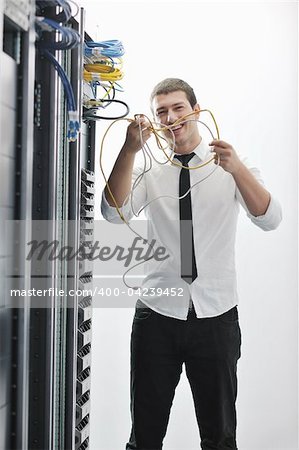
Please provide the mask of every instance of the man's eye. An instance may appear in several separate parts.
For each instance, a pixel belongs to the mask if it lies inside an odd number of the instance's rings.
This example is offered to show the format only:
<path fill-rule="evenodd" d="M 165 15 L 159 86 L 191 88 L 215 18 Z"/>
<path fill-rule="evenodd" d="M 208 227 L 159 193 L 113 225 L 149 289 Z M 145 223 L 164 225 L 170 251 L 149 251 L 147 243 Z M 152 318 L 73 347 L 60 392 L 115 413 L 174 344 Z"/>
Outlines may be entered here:
<path fill-rule="evenodd" d="M 159 117 L 167 113 L 165 111 L 161 111 L 157 113 L 157 117 L 158 115 Z"/>

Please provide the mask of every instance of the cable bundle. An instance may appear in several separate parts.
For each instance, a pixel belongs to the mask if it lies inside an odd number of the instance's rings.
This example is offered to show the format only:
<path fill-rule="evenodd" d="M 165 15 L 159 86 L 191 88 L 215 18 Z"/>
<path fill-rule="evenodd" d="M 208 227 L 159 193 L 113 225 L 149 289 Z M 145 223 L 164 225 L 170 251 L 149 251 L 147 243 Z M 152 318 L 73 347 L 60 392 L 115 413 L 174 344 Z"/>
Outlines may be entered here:
<path fill-rule="evenodd" d="M 133 119 L 128 118 L 115 120 L 109 125 L 103 136 L 100 151 L 100 168 L 105 184 L 120 218 L 132 232 L 146 243 L 149 247 L 149 249 L 153 249 L 153 244 L 148 242 L 146 238 L 138 233 L 130 224 L 123 213 L 122 207 L 117 202 L 109 185 L 108 179 L 104 172 L 102 160 L 103 156 L 104 142 L 108 133 L 114 124 L 122 120 L 130 122 L 138 121 L 140 141 L 142 145 L 141 148 L 143 155 L 144 163 L 142 171 L 135 180 L 133 184 L 130 192 L 122 204 L 125 205 L 129 202 L 134 216 L 138 217 L 143 210 L 153 202 L 161 198 L 166 198 L 175 200 L 179 200 L 183 198 L 196 186 L 204 181 L 212 175 L 218 167 L 220 163 L 220 159 L 215 157 L 215 153 L 207 160 L 196 166 L 184 166 L 172 159 L 174 153 L 175 143 L 175 136 L 172 130 L 178 125 L 190 121 L 198 122 L 205 126 L 210 132 L 212 139 L 216 138 L 207 124 L 193 117 L 199 113 L 208 112 L 213 120 L 216 132 L 217 139 L 220 139 L 219 129 L 213 113 L 207 109 L 201 110 L 195 110 L 178 119 L 170 125 L 166 125 L 152 121 L 144 114 L 135 115 Z M 207 174 L 194 184 L 180 197 L 176 197 L 168 195 L 161 195 L 150 200 L 137 211 L 135 211 L 133 199 L 136 188 L 141 181 L 144 175 L 152 169 L 152 160 L 154 160 L 160 165 L 170 164 L 188 170 L 197 170 L 215 161 L 216 166 Z M 143 138 L 144 124 L 142 125 L 140 120 L 140 116 L 145 117 L 149 125 L 147 128 L 152 132 L 155 138 L 157 146 L 165 156 L 164 162 L 157 160 L 154 155 L 148 144 Z M 138 266 L 144 263 L 144 260 L 129 268 L 123 275 L 122 279 L 126 286 L 135 290 L 140 286 L 132 286 L 127 283 L 125 278 L 129 272 Z M 164 134 L 166 132 L 170 133 L 167 139 Z M 153 256 L 152 254 L 146 261 L 150 260 Z"/>
<path fill-rule="evenodd" d="M 148 128 L 154 135 L 158 149 L 163 153 L 166 158 L 164 162 L 160 162 L 154 157 L 152 152 L 147 143 L 143 141 L 142 133 L 142 129 L 139 121 L 140 140 L 142 144 L 142 151 L 144 155 L 144 161 L 146 161 L 146 154 L 150 160 L 150 166 L 149 171 L 152 167 L 152 159 L 154 159 L 157 163 L 162 165 L 168 163 L 168 162 L 177 167 L 183 167 L 188 170 L 195 170 L 201 168 L 214 161 L 215 159 L 214 155 L 207 161 L 195 166 L 182 166 L 182 164 L 171 159 L 174 151 L 175 143 L 175 138 L 172 129 L 178 125 L 190 121 L 194 121 L 200 123 L 206 127 L 211 135 L 212 139 L 216 139 L 212 131 L 207 124 L 193 117 L 199 113 L 207 112 L 211 117 L 215 127 L 217 139 L 220 139 L 219 129 L 215 118 L 212 112 L 208 109 L 202 109 L 198 110 L 194 110 L 180 118 L 170 125 L 161 124 L 152 121 L 144 114 L 141 116 L 145 117 L 149 124 Z M 105 139 L 112 126 L 118 122 L 124 120 L 130 123 L 139 119 L 141 115 L 136 115 L 135 115 L 134 119 L 127 118 L 114 120 L 107 128 L 103 136 L 100 151 L 100 168 L 108 190 L 114 203 L 114 205 L 121 219 L 128 225 L 121 211 L 121 207 L 117 203 L 115 199 L 108 183 L 108 180 L 104 173 L 102 163 L 102 157 Z M 171 134 L 172 138 L 168 139 L 162 134 L 167 131 Z M 136 215 L 136 216 L 150 203 L 155 200 L 150 200 Z M 138 178 L 142 177 L 147 170 L 144 166 L 144 171 Z M 166 152 L 169 150 L 171 151 L 171 156 Z M 160 196 L 164 198 L 169 196 Z M 127 200 L 123 203 L 126 204 Z"/>
<path fill-rule="evenodd" d="M 76 106 L 73 90 L 70 82 L 65 72 L 52 52 L 59 50 L 65 51 L 73 49 L 79 46 L 81 41 L 80 35 L 74 30 L 64 25 L 72 17 L 70 4 L 65 0 L 37 0 L 38 12 L 44 14 L 49 7 L 58 6 L 62 10 L 55 16 L 55 20 L 45 17 L 36 17 L 37 34 L 39 39 L 38 48 L 54 67 L 58 74 L 62 82 L 66 96 L 68 115 L 68 130 L 67 137 L 69 141 L 74 141 L 77 139 L 80 127 L 79 116 Z M 60 40 L 48 40 L 45 39 L 45 33 L 58 33 Z"/>
<path fill-rule="evenodd" d="M 36 20 L 39 29 L 43 32 L 51 32 L 58 31 L 61 39 L 62 40 L 50 42 L 46 42 L 42 39 L 39 44 L 39 48 L 41 49 L 45 48 L 49 50 L 69 50 L 77 47 L 80 43 L 80 35 L 74 30 L 70 28 L 61 25 L 57 22 L 53 20 L 42 17 L 37 17 Z"/>
<path fill-rule="evenodd" d="M 108 40 L 104 41 L 96 42 L 92 41 L 85 43 L 85 56 L 93 56 L 97 57 L 104 56 L 114 58 L 118 58 L 124 55 L 125 51 L 122 42 L 118 40 Z"/>
<path fill-rule="evenodd" d="M 101 62 L 96 64 L 86 64 L 84 67 L 84 79 L 87 81 L 109 81 L 113 82 L 121 80 L 123 77 L 123 73 L 120 68 L 110 66 L 105 63 Z"/>
<path fill-rule="evenodd" d="M 124 53 L 124 48 L 121 42 L 117 40 L 108 40 L 110 41 L 94 42 L 92 41 L 85 43 L 85 52 L 84 79 L 89 82 L 95 81 L 96 82 L 106 81 L 115 82 L 120 80 L 123 78 L 122 65 L 122 57 Z"/>
<path fill-rule="evenodd" d="M 118 83 L 124 76 L 122 69 L 122 57 L 124 54 L 124 48 L 122 42 L 118 40 L 109 40 L 99 42 L 89 41 L 85 43 L 85 48 L 84 52 L 85 56 L 84 73 L 83 72 L 84 79 L 90 86 L 94 94 L 94 99 L 87 98 L 83 99 L 84 106 L 89 110 L 84 113 L 84 118 L 88 120 L 108 119 L 110 120 L 125 117 L 129 112 L 129 107 L 125 102 L 115 99 L 115 95 L 116 91 L 122 91 L 121 87 Z M 98 114 L 99 109 L 105 110 L 112 103 L 125 106 L 125 112 L 119 115 L 108 117 L 102 114 Z M 102 97 L 98 94 L 98 90 L 104 90 Z"/>

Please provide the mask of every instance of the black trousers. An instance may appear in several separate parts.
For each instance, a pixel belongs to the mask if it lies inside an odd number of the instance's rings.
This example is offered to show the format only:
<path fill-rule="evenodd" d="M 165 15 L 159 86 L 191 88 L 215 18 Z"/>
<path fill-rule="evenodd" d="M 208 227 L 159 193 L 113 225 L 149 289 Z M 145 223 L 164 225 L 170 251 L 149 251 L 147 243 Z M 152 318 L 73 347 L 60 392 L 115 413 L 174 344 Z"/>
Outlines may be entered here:
<path fill-rule="evenodd" d="M 193 309 L 189 314 L 187 321 L 166 317 L 148 308 L 136 308 L 133 322 L 131 338 L 131 405 L 132 427 L 130 438 L 125 450 L 161 450 L 166 432 L 171 408 L 175 392 L 184 364 L 193 397 L 201 441 L 201 448 L 205 450 L 217 450 L 237 449 L 236 438 L 236 412 L 235 405 L 237 393 L 237 361 L 240 357 L 241 339 L 237 306 L 217 317 L 198 319 Z"/>

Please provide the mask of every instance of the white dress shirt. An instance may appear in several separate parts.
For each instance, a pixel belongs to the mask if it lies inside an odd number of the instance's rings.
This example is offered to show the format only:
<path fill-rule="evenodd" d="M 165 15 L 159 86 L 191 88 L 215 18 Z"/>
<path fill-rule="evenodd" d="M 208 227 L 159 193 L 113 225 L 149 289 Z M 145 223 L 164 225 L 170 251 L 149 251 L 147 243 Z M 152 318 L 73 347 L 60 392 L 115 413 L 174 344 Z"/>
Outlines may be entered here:
<path fill-rule="evenodd" d="M 179 182 L 180 168 L 171 164 L 160 165 L 154 161 L 152 169 L 144 175 L 134 192 L 132 200 L 134 210 L 137 211 L 148 202 L 162 195 L 176 198 L 163 197 L 151 202 L 144 210 L 148 226 L 148 240 L 156 239 L 157 243 L 167 249 L 168 258 L 163 261 L 148 260 L 145 265 L 145 277 L 141 285 L 146 290 L 150 288 L 153 295 L 140 297 L 142 302 L 160 314 L 186 321 L 191 298 L 198 318 L 211 317 L 222 314 L 238 304 L 238 299 L 235 264 L 235 241 L 239 204 L 246 210 L 247 215 L 253 223 L 265 231 L 275 229 L 280 222 L 282 217 L 280 204 L 272 196 L 267 210 L 264 215 L 256 217 L 250 214 L 231 174 L 219 167 L 216 168 L 213 162 L 202 168 L 190 170 L 190 182 L 192 186 L 214 170 L 210 176 L 192 188 L 191 193 L 195 254 L 198 276 L 190 285 L 181 279 L 180 256 L 179 190 Z M 211 149 L 203 139 L 195 151 L 195 155 L 189 163 L 189 167 L 197 165 L 211 157 Z M 109 205 L 103 192 L 101 208 L 104 219 L 114 223 L 123 223 L 114 207 Z M 260 183 L 263 183 L 259 170 L 251 166 L 246 158 L 240 158 Z M 133 216 L 130 201 L 121 209 L 128 222 Z M 143 167 L 134 167 L 132 181 L 143 171 Z M 174 292 L 180 295 L 162 295 L 158 294 L 157 288 L 162 288 L 164 292 Z"/>

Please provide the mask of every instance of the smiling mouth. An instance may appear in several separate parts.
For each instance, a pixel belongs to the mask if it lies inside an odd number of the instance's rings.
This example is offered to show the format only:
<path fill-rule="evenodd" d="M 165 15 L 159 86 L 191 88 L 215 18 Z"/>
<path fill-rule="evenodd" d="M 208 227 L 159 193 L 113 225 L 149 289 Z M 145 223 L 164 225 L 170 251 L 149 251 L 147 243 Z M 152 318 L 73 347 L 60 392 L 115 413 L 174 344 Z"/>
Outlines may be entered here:
<path fill-rule="evenodd" d="M 184 126 L 184 124 L 179 124 L 181 125 L 172 126 L 168 127 L 174 132 L 177 132 L 183 128 Z"/>

